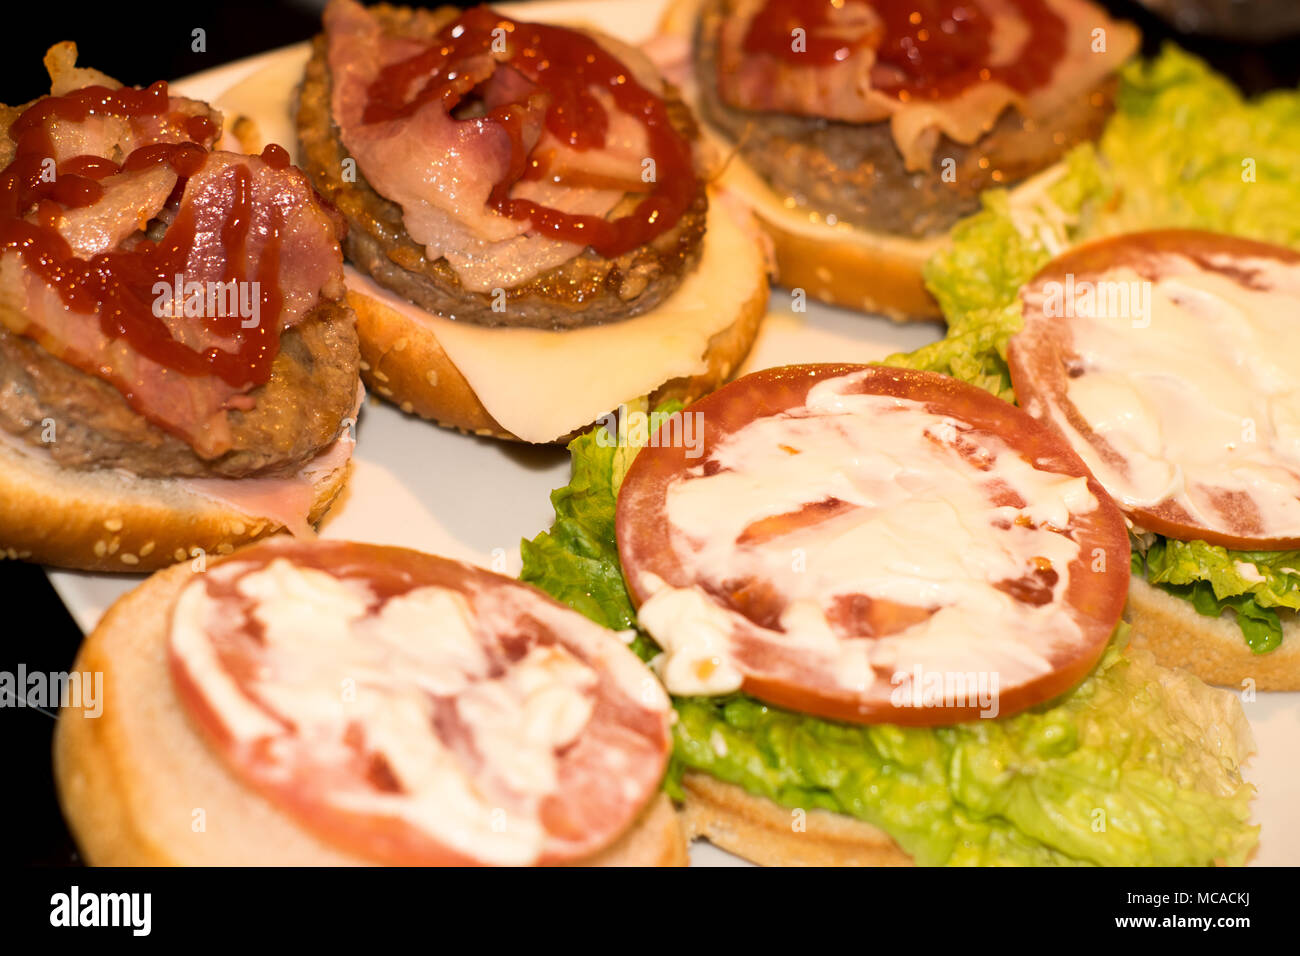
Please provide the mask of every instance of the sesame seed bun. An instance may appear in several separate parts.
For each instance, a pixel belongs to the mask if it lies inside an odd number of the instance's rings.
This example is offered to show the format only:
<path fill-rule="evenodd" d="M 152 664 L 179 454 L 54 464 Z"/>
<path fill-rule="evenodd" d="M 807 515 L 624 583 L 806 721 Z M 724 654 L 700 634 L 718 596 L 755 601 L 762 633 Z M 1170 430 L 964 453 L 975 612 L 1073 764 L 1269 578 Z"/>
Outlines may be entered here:
<path fill-rule="evenodd" d="M 114 469 L 82 470 L 61 467 L 37 449 L 29 451 L 7 442 L 0 444 L 0 556 L 79 570 L 121 572 L 151 571 L 196 556 L 196 548 L 208 555 L 218 555 L 282 529 L 282 523 L 269 517 L 240 510 L 197 492 L 185 479 L 145 479 Z M 350 469 L 350 460 L 311 475 L 313 498 L 307 523 L 318 522 L 344 488 Z"/>

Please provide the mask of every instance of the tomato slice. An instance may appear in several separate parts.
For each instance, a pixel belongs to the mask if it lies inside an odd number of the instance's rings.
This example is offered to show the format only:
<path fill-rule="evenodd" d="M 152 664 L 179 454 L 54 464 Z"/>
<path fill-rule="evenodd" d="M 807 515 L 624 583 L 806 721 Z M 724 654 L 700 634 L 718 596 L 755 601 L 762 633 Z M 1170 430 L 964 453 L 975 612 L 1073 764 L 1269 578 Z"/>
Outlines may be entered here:
<path fill-rule="evenodd" d="M 579 860 L 613 843 L 657 792 L 671 748 L 668 699 L 653 676 L 616 636 L 524 584 L 468 565 L 403 549 L 336 542 L 299 542 L 283 539 L 252 546 L 215 565 L 185 589 L 175 607 L 168 649 L 174 684 L 185 708 L 234 774 L 328 841 L 375 862 L 404 865 L 549 864 Z"/>
<path fill-rule="evenodd" d="M 1095 665 L 1119 620 L 1127 596 L 1129 547 L 1122 515 L 1065 440 L 1018 409 L 972 386 L 935 373 L 857 365 L 804 365 L 765 370 L 741 378 L 684 410 L 703 428 L 703 448 L 643 447 L 623 481 L 617 507 L 617 539 L 625 579 L 644 624 L 667 651 L 657 664 L 672 693 L 724 693 L 739 689 L 773 705 L 849 722 L 939 725 L 1022 710 L 1071 689 Z M 689 689 L 696 676 L 705 689 Z"/>
<path fill-rule="evenodd" d="M 1019 405 L 1064 435 L 1136 526 L 1180 540 L 1201 540 L 1238 550 L 1284 550 L 1300 547 L 1299 366 L 1287 345 L 1300 304 L 1300 255 L 1287 249 L 1245 239 L 1191 230 L 1164 230 L 1108 238 L 1079 247 L 1052 261 L 1020 291 L 1024 328 L 1009 341 L 1008 362 Z"/>

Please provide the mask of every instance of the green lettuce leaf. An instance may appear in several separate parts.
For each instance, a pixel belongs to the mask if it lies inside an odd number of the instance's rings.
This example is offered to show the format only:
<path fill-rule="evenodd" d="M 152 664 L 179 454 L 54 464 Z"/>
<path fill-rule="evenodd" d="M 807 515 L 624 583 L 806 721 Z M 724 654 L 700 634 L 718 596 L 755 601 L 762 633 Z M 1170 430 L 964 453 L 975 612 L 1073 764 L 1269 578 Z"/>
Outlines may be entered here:
<path fill-rule="evenodd" d="M 1213 72 L 1204 62 L 1170 44 L 1153 61 L 1134 61 L 1124 69 L 1115 112 L 1100 141 L 1101 148 L 1119 200 L 1097 211 L 1089 232 L 1105 234 L 1157 227 L 1203 228 L 1293 246 L 1300 244 L 1300 184 L 1295 177 L 1295 159 L 1300 149 L 1300 97 L 1293 91 L 1279 91 L 1247 101 L 1229 81 Z"/>
<path fill-rule="evenodd" d="M 682 773 L 699 770 L 796 810 L 825 809 L 852 815 L 881 827 L 921 864 L 1176 864 L 1241 863 L 1257 839 L 1257 829 L 1246 824 L 1252 788 L 1240 778 L 1239 763 L 1253 746 L 1237 698 L 1160 667 L 1144 656 L 1121 656 L 1115 645 L 1092 676 L 1057 702 L 1007 719 L 985 720 L 939 729 L 843 725 L 766 706 L 744 695 L 676 699 L 675 750 L 665 789 L 680 798 Z M 606 447 L 593 432 L 572 441 L 573 481 L 552 494 L 557 519 L 551 530 L 523 543 L 523 578 L 607 627 L 636 627 L 635 615 L 623 583 L 614 530 L 616 494 L 636 449 Z M 632 645 L 645 660 L 658 653 L 653 641 L 640 632 Z"/>
<path fill-rule="evenodd" d="M 1181 541 L 1157 537 L 1143 552 L 1140 540 L 1134 548 L 1136 571 L 1171 593 L 1187 598 L 1202 615 L 1217 617 L 1227 608 L 1233 609 L 1246 641 L 1254 652 L 1263 653 L 1275 649 L 1282 641 L 1282 624 L 1276 609 L 1300 610 L 1300 551 L 1234 551 L 1202 541 Z"/>
<path fill-rule="evenodd" d="M 1166 227 L 1204 228 L 1300 248 L 1300 179 L 1294 175 L 1294 157 L 1300 154 L 1300 92 L 1280 91 L 1250 102 L 1200 60 L 1169 44 L 1155 60 L 1132 62 L 1123 72 L 1116 110 L 1095 150 L 1085 145 L 1070 153 L 1064 169 L 1013 195 L 1001 190 L 984 194 L 982 211 L 954 228 L 951 243 L 926 264 L 926 280 L 950 325 L 946 339 L 911 353 L 891 356 L 887 363 L 944 372 L 1014 402 L 1005 360 L 1007 341 L 1021 328 L 1017 292 L 1052 256 L 1081 241 L 1120 232 Z M 1295 552 L 1230 552 L 1203 542 L 1159 539 L 1145 557 L 1134 555 L 1133 571 L 1192 603 L 1203 615 L 1218 616 L 1231 607 L 1248 645 L 1258 654 L 1274 649 L 1282 639 L 1282 613 L 1300 610 L 1300 573 L 1283 569 L 1300 567 Z M 1254 564 L 1263 581 L 1248 580 L 1238 569 Z"/>
<path fill-rule="evenodd" d="M 792 808 L 829 810 L 858 817 L 888 832 L 919 864 L 991 864 L 1206 865 L 1218 860 L 1239 865 L 1257 840 L 1256 828 L 1247 825 L 1252 788 L 1239 780 L 1238 764 L 1253 746 L 1239 704 L 1231 695 L 1160 667 L 1145 653 L 1121 654 L 1114 644 L 1086 682 L 1055 703 L 1005 719 L 985 720 L 938 729 L 837 724 L 770 707 L 745 697 L 676 700 L 675 763 L 678 771 L 701 771 Z"/>
<path fill-rule="evenodd" d="M 605 627 L 622 630 L 635 627 L 635 615 L 619 563 L 615 533 L 615 508 L 617 492 L 637 449 L 618 444 L 602 426 L 574 439 L 568 446 L 573 466 L 571 482 L 550 495 L 556 517 L 551 529 L 521 543 L 523 567 L 520 577 Z M 647 661 L 659 650 L 643 632 L 638 632 L 630 647 Z M 664 403 L 654 410 L 656 414 L 669 414 L 682 408 L 681 402 Z"/>

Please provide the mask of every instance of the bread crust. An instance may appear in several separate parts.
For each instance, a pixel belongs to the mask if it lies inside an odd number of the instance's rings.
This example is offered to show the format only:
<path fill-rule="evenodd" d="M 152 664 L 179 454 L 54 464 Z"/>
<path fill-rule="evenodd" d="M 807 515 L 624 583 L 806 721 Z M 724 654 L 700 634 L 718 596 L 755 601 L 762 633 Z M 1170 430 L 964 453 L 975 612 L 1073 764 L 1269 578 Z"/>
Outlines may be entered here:
<path fill-rule="evenodd" d="M 1264 654 L 1254 654 L 1246 643 L 1233 614 L 1213 618 L 1199 614 L 1189 601 L 1166 592 L 1137 576 L 1132 576 L 1125 616 L 1131 627 L 1130 640 L 1133 646 L 1147 648 L 1162 665 L 1189 671 L 1206 683 L 1240 689 L 1252 682 L 1254 689 L 1264 691 L 1300 691 L 1300 624 L 1292 616 L 1283 622 L 1283 639 L 1279 648 Z"/>
<path fill-rule="evenodd" d="M 357 317 L 362 359 L 361 375 L 368 388 L 375 394 L 399 406 L 401 410 L 463 432 L 516 441 L 520 440 L 496 421 L 441 346 L 434 331 L 369 296 L 349 290 L 349 301 Z M 697 375 L 667 380 L 650 395 L 651 406 L 673 398 L 688 404 L 726 382 L 748 353 L 766 311 L 769 292 L 765 278 L 750 298 L 739 305 L 734 321 L 709 339 L 704 357 L 706 368 Z M 573 434 L 556 438 L 553 443 L 564 444 Z"/>
<path fill-rule="evenodd" d="M 762 214 L 760 204 L 755 203 L 754 214 L 773 243 L 776 266 L 775 281 L 789 288 L 803 288 L 814 298 L 833 305 L 882 315 L 896 322 L 943 320 L 942 311 L 924 283 L 923 267 L 939 246 L 933 239 L 875 241 L 875 235 L 855 228 L 853 239 L 838 239 L 828 226 L 825 235 L 816 237 L 790 231 Z"/>
<path fill-rule="evenodd" d="M 0 445 L 0 556 L 79 570 L 117 572 L 141 572 L 163 568 L 196 555 L 195 548 L 212 557 L 281 530 L 284 526 L 273 518 L 242 512 L 191 490 L 183 479 L 147 479 L 111 469 L 81 470 L 62 468 L 46 456 L 4 443 Z M 351 467 L 351 461 L 313 475 L 313 499 L 307 523 L 318 523 L 345 487 Z"/>
<path fill-rule="evenodd" d="M 912 866 L 912 861 L 884 831 L 855 818 L 819 809 L 807 810 L 801 820 L 797 820 L 795 811 L 699 772 L 685 774 L 682 782 L 685 793 L 682 816 L 689 838 L 700 837 L 727 851 L 764 866 Z M 795 823 L 802 822 L 803 829 L 795 830 Z"/>
<path fill-rule="evenodd" d="M 54 774 L 64 816 L 85 860 L 92 865 L 125 866 L 220 865 L 366 865 L 368 861 L 323 842 L 284 811 L 239 781 L 198 734 L 173 687 L 167 661 L 167 629 L 170 609 L 193 573 L 189 561 L 160 572 L 116 602 L 83 644 L 73 669 L 103 673 L 102 715 L 88 718 L 81 709 L 65 708 L 60 715 L 54 738 Z M 684 866 L 687 846 L 675 810 L 662 792 L 649 804 L 635 824 L 611 846 L 583 862 L 595 865 Z"/>

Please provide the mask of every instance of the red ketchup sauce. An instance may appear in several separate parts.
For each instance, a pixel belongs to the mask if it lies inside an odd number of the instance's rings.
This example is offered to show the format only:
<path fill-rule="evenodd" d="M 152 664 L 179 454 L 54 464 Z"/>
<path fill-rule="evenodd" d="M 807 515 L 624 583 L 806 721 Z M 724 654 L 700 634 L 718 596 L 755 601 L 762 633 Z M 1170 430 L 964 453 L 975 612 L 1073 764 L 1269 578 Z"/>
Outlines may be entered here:
<path fill-rule="evenodd" d="M 17 146 L 14 158 L 0 174 L 0 255 L 13 250 L 27 269 L 56 291 L 69 310 L 98 316 L 102 332 L 111 339 L 125 341 L 133 351 L 175 372 L 191 377 L 215 375 L 230 386 L 240 388 L 267 382 L 279 344 L 279 240 L 273 236 L 254 276 L 244 275 L 242 247 L 248 240 L 252 222 L 252 178 L 246 166 L 234 166 L 236 201 L 224 213 L 220 228 L 230 255 L 221 281 L 260 280 L 262 301 L 259 325 L 245 330 L 238 315 L 190 319 L 239 344 L 235 351 L 192 349 L 174 338 L 165 322 L 153 312 L 155 282 L 174 284 L 176 275 L 183 275 L 195 235 L 193 204 L 184 205 L 159 241 L 140 240 L 133 248 L 111 250 L 87 260 L 78 258 L 53 226 L 64 210 L 92 205 L 103 196 L 103 178 L 157 164 L 169 164 L 180 179 L 171 198 L 179 200 L 187 179 L 201 168 L 209 151 L 199 144 L 216 134 L 216 127 L 207 117 L 189 117 L 182 125 L 194 142 L 148 144 L 132 151 L 121 164 L 95 155 L 75 156 L 58 165 L 54 182 L 41 174 L 55 154 L 52 129 L 58 121 L 80 122 L 94 115 L 126 118 L 165 117 L 171 112 L 166 82 L 158 82 L 144 89 L 91 87 L 37 101 L 15 120 L 8 134 Z M 132 383 L 90 362 L 83 370 L 109 380 L 133 402 Z M 270 145 L 261 157 L 276 169 L 287 164 L 287 152 Z M 35 209 L 37 222 L 23 218 Z"/>
<path fill-rule="evenodd" d="M 597 216 L 572 214 L 509 195 L 512 186 L 521 179 L 537 179 L 546 176 L 545 160 L 527 155 L 522 138 L 523 102 L 519 99 L 492 108 L 485 116 L 503 127 L 511 137 L 512 149 L 508 174 L 494 186 L 488 202 L 497 212 L 517 220 L 530 220 L 536 233 L 592 247 L 599 254 L 611 259 L 643 244 L 673 227 L 691 202 L 696 188 L 690 144 L 673 129 L 664 100 L 640 85 L 621 62 L 584 34 L 559 27 L 515 22 L 485 7 L 475 7 L 444 28 L 429 49 L 383 68 L 370 87 L 363 122 L 376 123 L 407 117 L 426 104 L 437 101 L 448 114 L 498 67 L 509 66 L 529 80 L 531 94 L 542 93 L 549 98 L 544 123 L 554 137 L 578 150 L 600 149 L 605 145 L 609 118 L 590 88 L 606 89 L 619 109 L 637 118 L 646 130 L 656 175 L 647 195 L 630 214 L 611 221 Z M 494 30 L 504 30 L 506 51 L 493 53 Z M 485 56 L 493 61 L 489 70 L 482 69 Z"/>
<path fill-rule="evenodd" d="M 741 45 L 746 53 L 767 54 L 794 64 L 822 66 L 845 60 L 864 47 L 876 50 L 877 63 L 872 76 L 873 87 L 901 98 L 940 99 L 951 97 L 980 82 L 998 81 L 1023 94 L 1046 84 L 1065 50 L 1066 24 L 1043 0 L 1009 0 L 1030 30 L 1015 59 L 1002 65 L 989 65 L 993 23 L 978 0 L 843 0 L 844 4 L 870 8 L 880 22 L 880 27 L 852 40 L 834 36 L 831 0 L 768 0 L 749 26 Z M 805 29 L 805 50 L 795 52 L 793 29 Z"/>

